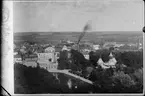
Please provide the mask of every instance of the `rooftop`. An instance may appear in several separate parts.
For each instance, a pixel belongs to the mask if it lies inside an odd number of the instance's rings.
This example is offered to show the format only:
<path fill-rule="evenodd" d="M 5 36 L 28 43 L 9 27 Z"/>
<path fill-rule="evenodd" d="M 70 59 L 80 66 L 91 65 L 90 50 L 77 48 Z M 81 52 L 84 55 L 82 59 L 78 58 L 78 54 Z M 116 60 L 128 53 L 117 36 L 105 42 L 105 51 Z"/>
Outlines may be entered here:
<path fill-rule="evenodd" d="M 20 58 L 22 57 L 18 54 L 14 55 L 14 58 Z"/>

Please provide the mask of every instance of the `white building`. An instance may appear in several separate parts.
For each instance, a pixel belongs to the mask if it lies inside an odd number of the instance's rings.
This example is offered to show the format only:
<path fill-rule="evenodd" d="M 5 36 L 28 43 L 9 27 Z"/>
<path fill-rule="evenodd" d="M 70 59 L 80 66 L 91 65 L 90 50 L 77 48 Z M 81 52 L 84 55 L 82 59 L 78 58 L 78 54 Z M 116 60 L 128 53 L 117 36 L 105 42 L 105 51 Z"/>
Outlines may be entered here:
<path fill-rule="evenodd" d="M 53 62 L 55 61 L 55 54 L 53 53 L 37 53 L 38 59 L 38 61 L 43 62 L 48 62 L 46 63 Z"/>
<path fill-rule="evenodd" d="M 68 40 L 67 39 L 67 43 L 74 43 L 72 41 Z"/>
<path fill-rule="evenodd" d="M 89 56 L 90 55 L 86 54 L 84 55 L 85 59 L 89 60 Z"/>
<path fill-rule="evenodd" d="M 59 60 L 60 54 L 59 52 L 55 52 L 56 61 L 58 58 Z"/>
<path fill-rule="evenodd" d="M 104 63 L 102 59 L 100 57 L 97 63 L 99 63 L 97 64 L 101 66 L 101 68 L 106 69 L 111 67 L 109 66 L 104 65 Z"/>
<path fill-rule="evenodd" d="M 37 67 L 37 63 L 33 61 L 24 61 L 23 64 L 24 65 L 28 67 L 33 67 L 33 68 Z"/>
<path fill-rule="evenodd" d="M 115 47 L 117 47 L 118 48 L 124 46 L 126 44 L 115 44 L 114 48 Z"/>
<path fill-rule="evenodd" d="M 116 44 L 116 42 L 106 42 L 103 46 L 104 48 L 109 46 L 109 47 L 117 45 Z"/>
<path fill-rule="evenodd" d="M 55 52 L 55 48 L 53 47 L 48 47 L 45 49 L 45 53 L 54 53 Z"/>
<path fill-rule="evenodd" d="M 128 46 L 132 47 L 136 47 L 137 45 L 138 44 L 130 43 L 126 45 L 128 45 Z"/>
<path fill-rule="evenodd" d="M 22 64 L 22 60 L 21 56 L 17 54 L 18 55 L 14 55 L 14 64 L 17 63 L 18 63 Z"/>
<path fill-rule="evenodd" d="M 63 50 L 69 51 L 70 49 L 65 45 L 64 45 L 61 51 L 65 51 Z"/>
<path fill-rule="evenodd" d="M 142 48 L 142 43 L 139 43 L 138 48 L 138 49 L 142 49 L 143 47 Z"/>
<path fill-rule="evenodd" d="M 115 66 L 117 62 L 112 53 L 111 52 L 109 56 L 110 58 L 108 62 L 103 62 L 103 61 L 100 57 L 99 59 L 97 63 L 99 64 L 97 65 L 99 65 L 104 69 L 112 67 L 112 68 L 116 68 L 116 66 Z"/>
<path fill-rule="evenodd" d="M 99 50 L 100 45 L 93 45 L 93 49 L 95 50 Z"/>
<path fill-rule="evenodd" d="M 36 61 L 40 64 L 38 65 L 43 68 L 48 70 L 52 70 L 57 69 L 58 64 L 57 60 L 59 57 L 59 52 L 53 52 L 55 53 L 51 52 L 49 53 L 37 53 L 38 57 L 38 61 Z"/>
<path fill-rule="evenodd" d="M 14 55 L 17 55 L 18 53 L 19 52 L 14 52 Z"/>

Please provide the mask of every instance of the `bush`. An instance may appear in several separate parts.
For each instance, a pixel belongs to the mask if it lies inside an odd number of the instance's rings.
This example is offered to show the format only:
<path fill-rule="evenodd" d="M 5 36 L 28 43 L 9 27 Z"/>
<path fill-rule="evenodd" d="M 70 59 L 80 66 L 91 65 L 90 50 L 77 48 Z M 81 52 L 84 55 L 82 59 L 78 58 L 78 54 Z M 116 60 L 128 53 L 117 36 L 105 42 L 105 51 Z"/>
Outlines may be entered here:
<path fill-rule="evenodd" d="M 141 68 L 142 69 L 138 69 L 132 74 L 134 79 L 136 83 L 135 90 L 137 92 L 143 92 L 143 69 Z"/>
<path fill-rule="evenodd" d="M 137 68 L 142 68 L 143 66 L 143 52 L 142 51 L 138 51 L 134 52 L 135 51 L 128 51 L 130 52 L 125 52 L 121 53 L 121 57 L 120 57 L 122 62 L 124 62 L 122 63 L 130 67 Z"/>
<path fill-rule="evenodd" d="M 73 92 L 82 93 L 88 93 L 89 90 L 93 90 L 91 89 L 90 89 L 92 85 L 89 84 L 81 81 L 81 80 L 75 78 L 65 74 L 60 73 L 56 74 L 58 75 L 58 81 L 51 73 L 44 69 L 38 68 L 27 67 L 23 65 L 17 64 L 15 64 L 14 67 L 14 93 L 17 94 L 36 94 L 55 93 L 53 94 L 62 93 L 75 93 Z M 67 83 L 70 78 L 72 81 L 72 89 L 69 89 Z M 74 87 L 76 84 L 78 88 L 74 88 Z"/>
<path fill-rule="evenodd" d="M 23 65 L 17 64 L 15 64 L 14 67 L 14 90 L 15 94 L 31 94 L 36 93 L 34 94 L 41 93 L 58 93 L 61 91 L 57 89 L 59 88 L 61 89 L 58 85 L 54 77 L 47 71 L 43 69 L 37 68 L 27 67 Z"/>
<path fill-rule="evenodd" d="M 119 72 L 114 72 L 114 75 L 112 76 L 112 80 L 114 84 L 114 89 L 113 87 L 115 93 L 116 92 L 120 92 L 123 93 L 121 92 L 126 93 L 134 92 L 133 87 L 134 87 L 136 83 L 135 82 L 130 76 L 131 75 L 126 74 L 122 71 L 117 71 Z"/>
<path fill-rule="evenodd" d="M 123 71 L 118 71 L 120 72 L 114 72 L 114 76 L 113 74 L 112 78 L 115 84 L 116 82 L 116 84 L 119 83 L 126 87 L 130 87 L 135 84 L 135 83 L 129 75 L 124 73 Z"/>
<path fill-rule="evenodd" d="M 90 77 L 90 81 L 91 79 L 94 83 L 94 92 L 97 93 L 106 93 L 114 91 L 112 89 L 112 81 L 111 77 L 113 74 L 113 70 L 111 69 L 101 70 L 103 69 L 99 68 L 95 70 L 94 70 L 91 75 Z"/>
<path fill-rule="evenodd" d="M 142 85 L 143 83 L 143 68 L 139 69 L 137 69 L 134 73 L 133 75 L 135 76 L 137 82 L 141 83 Z"/>

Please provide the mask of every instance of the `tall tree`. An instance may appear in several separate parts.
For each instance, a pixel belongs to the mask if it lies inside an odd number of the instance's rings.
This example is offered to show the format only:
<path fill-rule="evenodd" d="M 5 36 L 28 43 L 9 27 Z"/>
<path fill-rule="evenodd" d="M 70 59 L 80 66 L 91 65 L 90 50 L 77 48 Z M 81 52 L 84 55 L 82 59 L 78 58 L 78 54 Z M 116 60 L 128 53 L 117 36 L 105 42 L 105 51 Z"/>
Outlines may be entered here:
<path fill-rule="evenodd" d="M 81 40 L 84 36 L 86 32 L 91 30 L 92 28 L 91 29 L 91 25 L 92 24 L 88 23 L 84 26 L 83 31 L 80 35 L 78 39 L 77 45 L 78 47 L 78 51 L 79 49 L 79 44 Z"/>

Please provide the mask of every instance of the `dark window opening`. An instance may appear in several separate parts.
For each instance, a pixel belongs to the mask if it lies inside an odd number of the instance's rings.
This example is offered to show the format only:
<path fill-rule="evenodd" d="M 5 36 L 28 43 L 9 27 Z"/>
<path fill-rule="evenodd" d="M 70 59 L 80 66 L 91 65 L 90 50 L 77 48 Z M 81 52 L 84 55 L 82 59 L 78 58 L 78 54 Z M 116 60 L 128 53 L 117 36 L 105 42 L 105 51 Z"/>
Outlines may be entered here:
<path fill-rule="evenodd" d="M 52 60 L 50 57 L 49 61 L 51 62 Z"/>

